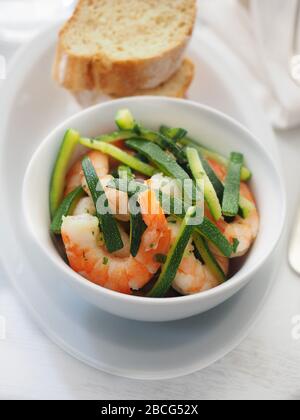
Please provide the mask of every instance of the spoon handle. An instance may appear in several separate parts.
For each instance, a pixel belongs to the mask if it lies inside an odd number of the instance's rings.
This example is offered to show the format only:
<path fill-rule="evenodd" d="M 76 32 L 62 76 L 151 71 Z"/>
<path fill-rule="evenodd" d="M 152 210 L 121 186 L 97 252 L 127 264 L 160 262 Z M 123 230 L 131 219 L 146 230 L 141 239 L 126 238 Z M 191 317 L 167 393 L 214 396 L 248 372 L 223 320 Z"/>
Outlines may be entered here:
<path fill-rule="evenodd" d="M 300 208 L 297 215 L 296 220 L 296 221 L 292 235 L 289 252 L 289 261 L 291 266 L 296 273 L 300 274 Z"/>

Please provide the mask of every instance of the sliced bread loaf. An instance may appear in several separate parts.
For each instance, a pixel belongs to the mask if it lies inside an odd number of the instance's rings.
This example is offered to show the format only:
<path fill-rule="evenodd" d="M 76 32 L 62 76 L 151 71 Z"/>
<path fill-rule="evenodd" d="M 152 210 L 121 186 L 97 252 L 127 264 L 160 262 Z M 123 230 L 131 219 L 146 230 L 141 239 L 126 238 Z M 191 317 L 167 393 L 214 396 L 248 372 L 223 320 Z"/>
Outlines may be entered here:
<path fill-rule="evenodd" d="M 53 73 L 56 80 L 66 88 L 73 91 L 98 90 L 112 96 L 122 96 L 131 95 L 139 89 L 152 89 L 167 81 L 179 68 L 182 62 L 184 51 L 192 34 L 196 13 L 196 0 L 79 0 L 76 10 L 70 20 L 65 24 L 60 33 Z"/>

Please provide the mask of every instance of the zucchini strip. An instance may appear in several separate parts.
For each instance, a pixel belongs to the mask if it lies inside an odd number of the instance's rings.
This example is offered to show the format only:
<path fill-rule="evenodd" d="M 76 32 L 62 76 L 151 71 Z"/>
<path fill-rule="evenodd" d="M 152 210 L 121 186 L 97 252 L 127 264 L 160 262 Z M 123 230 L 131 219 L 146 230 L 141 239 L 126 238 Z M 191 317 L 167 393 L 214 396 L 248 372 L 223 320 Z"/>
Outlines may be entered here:
<path fill-rule="evenodd" d="M 151 161 L 166 175 L 179 180 L 183 181 L 190 178 L 189 176 L 178 164 L 175 159 L 165 153 L 159 146 L 154 143 L 144 140 L 134 139 L 126 141 L 126 145 L 132 149 L 144 155 Z"/>
<path fill-rule="evenodd" d="M 203 167 L 198 151 L 194 148 L 187 147 L 186 153 L 189 164 L 191 170 L 197 185 L 201 191 L 203 188 L 203 184 L 204 182 L 204 194 L 205 200 L 209 208 L 212 215 L 217 222 L 222 216 L 222 211 L 220 203 L 218 197 L 214 188 Z"/>
<path fill-rule="evenodd" d="M 63 217 L 65 217 L 73 213 L 74 209 L 81 198 L 84 197 L 85 193 L 82 187 L 80 186 L 73 191 L 67 195 L 57 210 L 53 218 L 50 229 L 53 234 L 60 235 L 61 233 L 61 228 L 63 221 Z"/>
<path fill-rule="evenodd" d="M 180 128 L 169 128 L 165 126 L 161 126 L 160 129 L 160 133 L 164 135 L 166 137 L 176 142 L 187 136 L 188 132 L 184 129 Z"/>
<path fill-rule="evenodd" d="M 194 233 L 193 236 L 194 244 L 201 257 L 205 264 L 210 270 L 213 274 L 216 279 L 221 283 L 224 283 L 227 279 L 226 275 L 225 274 L 214 256 L 210 250 L 208 245 L 206 241 L 197 233 Z"/>
<path fill-rule="evenodd" d="M 144 139 L 155 143 L 164 150 L 167 150 L 171 152 L 175 157 L 179 163 L 179 164 L 184 165 L 187 163 L 185 155 L 182 149 L 171 139 L 158 132 L 146 130 L 142 128 L 140 130 L 140 136 L 137 137 L 143 139 Z M 134 136 L 132 137 L 136 137 L 136 135 Z"/>
<path fill-rule="evenodd" d="M 107 249 L 109 253 L 113 253 L 123 248 L 124 246 L 118 226 L 116 221 L 111 213 L 108 205 L 108 201 L 104 190 L 91 161 L 87 156 L 82 162 L 82 168 L 93 200 L 96 208 L 96 215 L 99 221 L 100 227 L 103 234 L 104 241 Z M 105 212 L 100 213 L 98 208 L 99 204 L 99 200 L 103 202 L 103 206 L 106 206 Z"/>
<path fill-rule="evenodd" d="M 78 132 L 70 128 L 65 134 L 61 144 L 52 174 L 50 188 L 50 210 L 51 218 L 53 218 L 61 202 L 63 195 L 65 183 L 65 179 L 69 163 L 73 153 L 79 141 L 80 136 Z"/>
<path fill-rule="evenodd" d="M 136 206 L 139 207 L 138 200 L 135 201 L 135 203 L 132 202 L 133 198 L 132 196 L 129 200 L 130 225 L 130 252 L 133 257 L 137 256 L 141 243 L 143 235 L 147 228 L 147 226 L 144 222 L 141 212 L 136 213 Z"/>
<path fill-rule="evenodd" d="M 230 162 L 227 175 L 225 182 L 224 194 L 223 199 L 222 210 L 224 215 L 230 217 L 236 217 L 239 211 L 240 191 L 240 179 L 241 169 L 243 164 L 244 158 L 242 154 L 238 153 L 232 153 L 231 155 Z"/>
<path fill-rule="evenodd" d="M 244 197 L 242 196 L 240 196 L 239 205 L 239 213 L 241 217 L 245 219 L 250 215 L 253 210 L 255 210 L 255 204 Z"/>
<path fill-rule="evenodd" d="M 108 143 L 112 143 L 125 140 L 132 138 L 132 133 L 127 131 L 117 131 L 110 134 L 107 134 L 95 137 L 93 140 Z"/>
<path fill-rule="evenodd" d="M 115 122 L 118 128 L 125 131 L 134 129 L 136 125 L 136 123 L 131 113 L 128 109 L 122 109 L 118 111 L 115 118 Z"/>
<path fill-rule="evenodd" d="M 220 231 L 208 218 L 204 217 L 203 222 L 197 226 L 195 226 L 195 231 L 197 232 L 213 244 L 224 256 L 229 258 L 232 254 L 233 250 L 231 245 L 224 235 Z M 171 214 L 177 218 L 183 219 L 189 206 L 181 200 L 176 198 L 171 198 L 167 195 L 156 190 L 156 194 L 162 207 L 166 214 Z M 131 196 L 140 192 L 143 192 L 149 188 L 145 185 L 131 181 L 126 185 L 118 180 L 114 180 L 107 186 L 127 193 Z"/>
<path fill-rule="evenodd" d="M 130 219 L 130 252 L 133 257 L 137 256 L 141 243 L 143 234 L 147 228 L 147 226 L 144 222 L 141 212 L 137 211 L 140 207 L 137 197 L 137 194 L 133 194 L 135 195 L 131 196 L 128 202 L 128 207 Z M 134 178 L 130 168 L 125 166 L 118 167 L 119 179 L 131 182 Z M 127 184 L 123 182 L 123 184 Z"/>
<path fill-rule="evenodd" d="M 97 150 L 112 157 L 140 173 L 150 177 L 154 175 L 157 171 L 151 166 L 147 164 L 142 162 L 119 148 L 109 143 L 107 143 L 96 140 L 85 138 L 80 138 L 80 144 L 91 149 Z"/>
<path fill-rule="evenodd" d="M 200 158 L 204 169 L 216 192 L 217 195 L 220 203 L 224 202 L 223 201 L 224 191 L 224 186 L 223 184 L 213 170 L 210 165 L 204 157 L 199 153 Z M 239 215 L 244 219 L 248 217 L 251 212 L 255 209 L 255 205 L 250 201 L 244 197 L 240 196 L 239 203 Z"/>
<path fill-rule="evenodd" d="M 112 143 L 125 140 L 133 139 L 142 139 L 150 141 L 155 143 L 163 149 L 169 150 L 182 164 L 186 163 L 185 157 L 181 147 L 180 147 L 173 141 L 167 137 L 162 134 L 157 132 L 144 129 L 139 127 L 137 131 L 135 126 L 134 128 L 126 131 L 124 128 L 120 131 L 111 133 L 112 134 L 104 135 L 95 138 L 94 140 L 101 141 L 108 143 Z"/>
<path fill-rule="evenodd" d="M 191 237 L 194 227 L 190 220 L 194 217 L 196 211 L 196 207 L 190 207 L 187 212 L 182 223 L 176 240 L 168 254 L 167 259 L 164 265 L 163 265 L 161 273 L 159 277 L 151 291 L 149 292 L 148 297 L 163 297 L 171 287 L 174 280 L 176 276 L 177 272 L 182 260 L 187 246 Z"/>
<path fill-rule="evenodd" d="M 179 165 L 175 159 L 167 154 L 156 144 L 145 140 L 132 139 L 127 141 L 126 140 L 126 145 L 136 151 L 146 156 L 161 172 L 170 177 L 175 179 L 181 183 L 180 187 L 182 188 L 187 180 L 191 180 L 189 174 Z M 191 201 L 195 201 L 195 197 L 197 197 L 196 189 L 194 184 L 192 184 L 191 193 L 190 197 Z"/>
<path fill-rule="evenodd" d="M 204 158 L 213 160 L 218 163 L 228 168 L 230 161 L 225 157 L 216 152 L 206 148 L 201 145 L 195 141 L 189 138 L 186 137 L 178 141 L 183 146 L 190 146 L 195 148 L 201 153 Z M 251 172 L 247 167 L 243 166 L 241 172 L 241 181 L 245 181 L 246 182 L 250 180 L 252 176 Z"/>
<path fill-rule="evenodd" d="M 204 157 L 199 153 L 199 156 L 201 160 L 204 170 L 206 173 L 217 195 L 219 201 L 221 204 L 223 200 L 224 190 L 224 186 L 223 184 L 213 170 L 210 165 Z"/>

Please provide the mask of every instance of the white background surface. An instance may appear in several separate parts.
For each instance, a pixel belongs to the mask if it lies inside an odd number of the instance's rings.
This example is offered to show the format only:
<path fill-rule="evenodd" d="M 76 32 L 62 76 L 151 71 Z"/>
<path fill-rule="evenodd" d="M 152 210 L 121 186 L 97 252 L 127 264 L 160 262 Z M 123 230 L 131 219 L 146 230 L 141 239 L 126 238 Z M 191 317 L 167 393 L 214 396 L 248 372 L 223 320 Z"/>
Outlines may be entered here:
<path fill-rule="evenodd" d="M 291 399 L 300 399 L 300 341 L 292 338 L 292 318 L 296 315 L 300 315 L 300 280 L 289 268 L 287 262 L 287 239 L 294 220 L 298 199 L 300 205 L 299 183 L 300 129 L 276 134 L 284 166 L 285 178 L 288 193 L 289 215 L 286 230 L 286 249 L 273 291 L 269 298 L 262 316 L 249 336 L 236 350 L 213 366 L 201 372 L 183 378 L 157 382 L 145 382 L 122 379 L 98 372 L 84 365 L 67 355 L 48 340 L 30 318 L 8 281 L 4 272 L 0 268 L 0 317 L 4 315 L 6 322 L 6 340 L 0 340 L 0 399 L 14 398 L 29 399 L 41 398 L 128 399 L 152 399 L 156 398 L 173 399 L 243 399 L 254 398 L 276 399 L 280 398 Z"/>

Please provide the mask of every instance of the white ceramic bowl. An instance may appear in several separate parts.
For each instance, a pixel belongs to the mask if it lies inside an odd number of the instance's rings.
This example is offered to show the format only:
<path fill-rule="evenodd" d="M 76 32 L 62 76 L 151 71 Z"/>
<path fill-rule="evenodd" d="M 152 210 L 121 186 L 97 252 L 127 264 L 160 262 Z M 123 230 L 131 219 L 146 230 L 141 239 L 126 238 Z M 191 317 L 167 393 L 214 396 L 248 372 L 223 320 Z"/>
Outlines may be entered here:
<path fill-rule="evenodd" d="M 71 288 L 76 289 L 81 296 L 100 308 L 118 316 L 141 321 L 168 321 L 186 318 L 206 311 L 220 304 L 230 298 L 255 277 L 257 269 L 263 265 L 273 251 L 281 235 L 285 218 L 285 194 L 281 178 L 273 162 L 267 152 L 249 132 L 233 120 L 216 111 L 192 102 L 154 97 L 137 97 L 109 102 L 86 110 L 74 116 L 55 129 L 43 142 L 34 155 L 26 173 L 23 192 L 23 203 L 26 220 L 32 239 L 33 250 L 42 258 L 50 259 L 52 263 L 53 277 L 68 283 Z M 70 126 L 86 136 L 94 136 L 114 130 L 114 117 L 117 110 L 125 107 L 130 108 L 137 120 L 142 122 L 144 126 L 156 129 L 162 124 L 186 128 L 192 138 L 197 139 L 209 147 L 227 155 L 232 151 L 239 151 L 245 154 L 247 164 L 253 172 L 252 187 L 256 197 L 261 218 L 261 227 L 258 237 L 241 270 L 226 283 L 212 290 L 191 296 L 163 299 L 153 299 L 123 295 L 103 288 L 91 283 L 73 271 L 63 260 L 54 246 L 49 233 L 49 219 L 48 200 L 50 176 L 63 135 Z"/>

